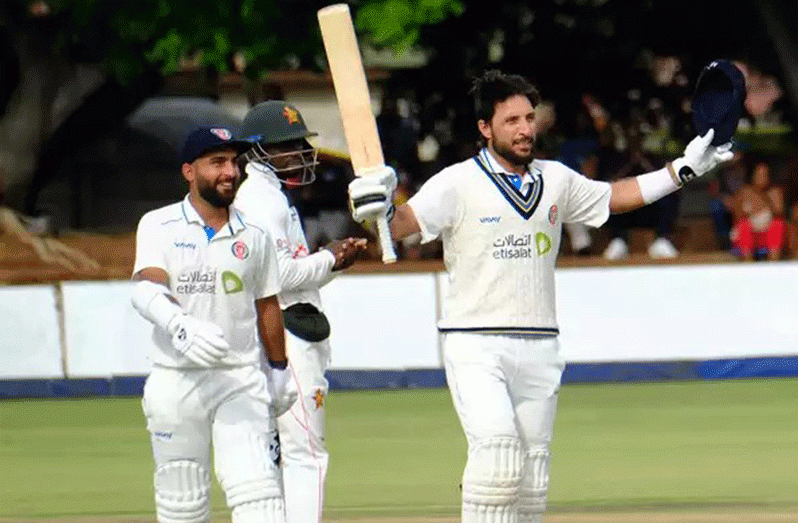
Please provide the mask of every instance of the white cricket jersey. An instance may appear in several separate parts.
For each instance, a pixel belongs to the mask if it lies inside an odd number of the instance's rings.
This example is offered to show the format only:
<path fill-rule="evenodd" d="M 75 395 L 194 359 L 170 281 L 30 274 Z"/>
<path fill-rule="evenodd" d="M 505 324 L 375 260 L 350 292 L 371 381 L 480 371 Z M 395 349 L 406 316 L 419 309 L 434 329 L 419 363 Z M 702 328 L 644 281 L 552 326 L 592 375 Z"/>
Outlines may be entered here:
<path fill-rule="evenodd" d="M 231 206 L 229 222 L 209 238 L 204 222 L 191 204 L 187 196 L 183 201 L 148 212 L 140 220 L 137 232 L 134 273 L 148 267 L 161 268 L 168 273 L 171 292 L 187 314 L 217 324 L 222 330 L 232 350 L 220 361 L 219 366 L 259 364 L 261 347 L 257 332 L 255 300 L 276 295 L 279 291 L 278 269 L 271 238 L 264 228 L 252 224 L 245 214 Z M 156 349 L 151 358 L 154 364 L 170 367 L 197 367 L 192 362 L 175 351 L 171 343 L 171 336 L 161 328 L 155 326 L 153 334 Z"/>
<path fill-rule="evenodd" d="M 562 223 L 581 222 L 594 227 L 601 226 L 609 217 L 610 184 L 588 179 L 557 161 L 535 160 L 530 164 L 525 186 L 517 190 L 499 163 L 484 148 L 477 156 L 446 168 L 429 179 L 408 202 L 420 226 L 423 242 L 442 237 L 449 284 L 439 330 L 538 335 L 558 335 L 555 307 L 554 271 L 560 244 Z"/>
<path fill-rule="evenodd" d="M 321 311 L 322 305 L 318 289 L 333 279 L 332 268 L 336 260 L 330 251 L 323 249 L 316 253 L 310 254 L 298 211 L 290 205 L 286 196 L 281 189 L 281 183 L 275 174 L 266 168 L 251 162 L 246 166 L 247 177 L 240 187 L 236 197 L 235 203 L 255 224 L 268 230 L 275 244 L 281 291 L 277 296 L 282 309 L 297 303 L 311 303 Z"/>

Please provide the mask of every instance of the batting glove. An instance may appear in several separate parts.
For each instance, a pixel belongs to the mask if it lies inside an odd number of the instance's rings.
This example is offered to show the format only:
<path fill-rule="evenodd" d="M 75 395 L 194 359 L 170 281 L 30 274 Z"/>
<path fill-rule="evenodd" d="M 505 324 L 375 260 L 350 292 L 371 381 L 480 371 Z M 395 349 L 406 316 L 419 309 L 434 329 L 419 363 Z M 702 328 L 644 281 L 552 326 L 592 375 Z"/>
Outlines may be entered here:
<path fill-rule="evenodd" d="M 685 183 L 712 170 L 722 163 L 731 160 L 735 154 L 731 151 L 732 143 L 728 142 L 719 146 L 711 145 L 714 135 L 714 129 L 710 129 L 704 136 L 696 136 L 686 147 L 682 157 L 676 159 L 668 165 L 670 171 L 677 185 L 681 186 Z"/>
<path fill-rule="evenodd" d="M 360 222 L 367 220 L 372 220 L 381 215 L 390 216 L 392 212 L 394 194 L 397 184 L 397 178 L 395 170 L 389 166 L 381 166 L 372 168 L 358 170 L 357 176 L 349 185 L 348 189 L 351 212 L 354 220 Z"/>
<path fill-rule="evenodd" d="M 291 369 L 287 366 L 283 368 L 275 367 L 273 362 L 269 362 L 269 364 L 266 368 L 266 372 L 268 384 L 268 390 L 271 397 L 271 405 L 277 418 L 289 410 L 298 397 L 296 384 L 292 378 L 292 374 Z"/>
<path fill-rule="evenodd" d="M 167 329 L 172 335 L 172 343 L 175 350 L 199 366 L 208 368 L 219 362 L 227 353 L 230 347 L 224 336 L 222 329 L 217 325 L 211 322 L 201 320 L 187 314 L 178 314 L 170 322 Z"/>

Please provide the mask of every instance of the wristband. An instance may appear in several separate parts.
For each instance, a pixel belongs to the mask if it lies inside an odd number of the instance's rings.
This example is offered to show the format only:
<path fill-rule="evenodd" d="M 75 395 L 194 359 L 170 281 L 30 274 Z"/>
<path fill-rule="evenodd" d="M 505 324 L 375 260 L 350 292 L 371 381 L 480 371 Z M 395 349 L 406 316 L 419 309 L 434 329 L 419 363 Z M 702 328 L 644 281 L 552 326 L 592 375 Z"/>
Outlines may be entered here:
<path fill-rule="evenodd" d="M 638 176 L 636 178 L 643 201 L 647 205 L 679 189 L 681 185 L 677 184 L 671 173 L 671 167 L 668 163 L 668 167 Z"/>
<path fill-rule="evenodd" d="M 274 369 L 280 370 L 284 370 L 286 369 L 288 364 L 288 360 L 287 359 L 283 360 L 277 360 L 277 361 L 269 359 L 268 362 L 269 366 Z"/>

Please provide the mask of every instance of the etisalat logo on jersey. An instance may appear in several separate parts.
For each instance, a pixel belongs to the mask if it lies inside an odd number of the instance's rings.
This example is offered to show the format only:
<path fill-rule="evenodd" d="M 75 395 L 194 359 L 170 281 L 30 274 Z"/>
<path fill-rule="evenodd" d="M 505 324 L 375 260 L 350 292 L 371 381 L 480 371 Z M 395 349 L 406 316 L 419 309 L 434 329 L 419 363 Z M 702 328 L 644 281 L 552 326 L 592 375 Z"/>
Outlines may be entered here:
<path fill-rule="evenodd" d="M 532 233 L 520 235 L 510 234 L 497 238 L 492 245 L 494 249 L 492 255 L 494 259 L 507 259 L 530 258 L 534 255 L 542 256 L 548 254 L 552 248 L 552 240 L 546 233 L 538 232 L 533 237 Z"/>
<path fill-rule="evenodd" d="M 175 290 L 178 294 L 216 294 L 217 269 L 213 268 L 204 268 L 184 271 L 177 278 L 178 284 Z M 244 287 L 241 277 L 231 271 L 221 271 L 221 285 L 222 289 L 225 294 L 233 294 L 243 291 Z"/>

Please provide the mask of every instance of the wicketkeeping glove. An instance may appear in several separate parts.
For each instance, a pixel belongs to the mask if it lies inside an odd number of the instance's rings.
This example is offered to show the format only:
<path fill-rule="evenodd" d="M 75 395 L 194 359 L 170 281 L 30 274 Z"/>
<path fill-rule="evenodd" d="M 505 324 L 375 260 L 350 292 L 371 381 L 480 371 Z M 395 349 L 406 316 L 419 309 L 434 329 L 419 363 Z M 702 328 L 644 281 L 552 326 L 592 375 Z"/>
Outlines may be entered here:
<path fill-rule="evenodd" d="M 229 352 L 230 347 L 224 336 L 222 329 L 217 325 L 211 322 L 201 320 L 187 314 L 178 314 L 170 322 L 167 329 L 172 335 L 172 343 L 176 351 L 180 353 L 196 364 L 202 367 L 211 367 L 222 359 Z"/>
<path fill-rule="evenodd" d="M 731 151 L 732 146 L 731 142 L 716 146 L 711 145 L 714 135 L 714 129 L 710 129 L 704 136 L 697 136 L 688 144 L 684 151 L 683 156 L 674 160 L 669 165 L 674 181 L 680 186 L 693 179 L 701 176 L 712 170 L 721 163 L 731 160 L 735 154 Z"/>
<path fill-rule="evenodd" d="M 270 364 L 266 366 L 266 372 L 268 384 L 268 390 L 271 397 L 272 407 L 278 417 L 289 410 L 298 397 L 297 387 L 292 377 L 292 372 L 289 366 L 283 369 L 275 368 Z"/>
<path fill-rule="evenodd" d="M 397 178 L 395 170 L 387 165 L 360 170 L 355 174 L 359 175 L 349 184 L 348 191 L 351 211 L 354 220 L 360 222 L 373 219 L 381 215 L 390 215 L 393 204 L 394 193 L 397 185 Z"/>

